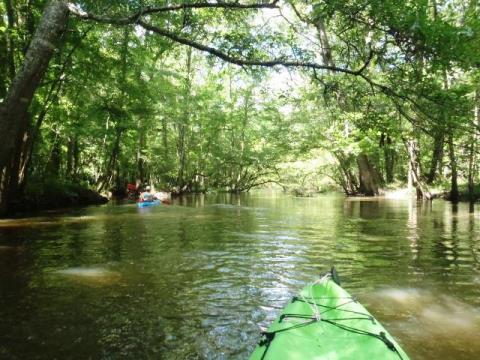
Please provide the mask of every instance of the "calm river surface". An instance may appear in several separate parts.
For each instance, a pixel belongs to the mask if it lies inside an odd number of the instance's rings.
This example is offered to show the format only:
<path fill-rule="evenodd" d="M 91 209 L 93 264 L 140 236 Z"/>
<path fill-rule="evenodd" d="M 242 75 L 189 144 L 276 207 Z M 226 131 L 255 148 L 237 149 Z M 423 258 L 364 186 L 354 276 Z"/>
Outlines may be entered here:
<path fill-rule="evenodd" d="M 140 209 L 133 204 L 115 205 L 48 213 L 32 218 L 0 221 L 0 359 L 246 359 L 259 339 L 259 326 L 267 326 L 297 291 L 335 263 L 345 288 L 359 299 L 399 341 L 412 359 L 479 359 L 480 352 L 480 206 L 470 215 L 467 204 L 456 207 L 440 200 L 427 204 L 404 200 L 345 199 L 336 195 L 313 198 L 298 198 L 272 193 L 255 193 L 241 196 L 213 195 L 180 199 L 170 206 Z"/>

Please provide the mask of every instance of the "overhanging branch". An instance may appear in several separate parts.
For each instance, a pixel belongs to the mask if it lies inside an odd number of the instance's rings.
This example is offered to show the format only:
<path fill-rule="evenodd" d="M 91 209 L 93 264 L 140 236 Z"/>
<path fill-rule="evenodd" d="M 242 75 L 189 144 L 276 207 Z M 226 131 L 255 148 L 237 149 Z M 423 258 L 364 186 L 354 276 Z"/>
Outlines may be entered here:
<path fill-rule="evenodd" d="M 259 59 L 243 59 L 231 56 L 220 50 L 183 37 L 175 33 L 169 31 L 149 24 L 141 20 L 136 23 L 145 29 L 167 38 L 173 41 L 213 55 L 225 61 L 236 65 L 243 66 L 275 67 L 277 66 L 290 67 L 307 68 L 321 70 L 326 70 L 354 75 L 359 75 L 364 68 L 363 65 L 360 71 L 337 67 L 323 65 L 313 62 L 293 61 L 286 59 L 258 60 Z"/>
<path fill-rule="evenodd" d="M 238 2 L 207 2 L 187 3 L 157 7 L 146 7 L 124 18 L 114 18 L 87 13 L 73 3 L 67 3 L 71 13 L 81 19 L 93 21 L 106 24 L 117 25 L 126 25 L 135 24 L 139 25 L 145 29 L 167 38 L 173 41 L 196 49 L 210 54 L 230 63 L 241 66 L 277 67 L 278 66 L 304 68 L 318 70 L 326 70 L 339 73 L 344 73 L 357 76 L 361 75 L 371 60 L 371 56 L 359 70 L 355 70 L 333 66 L 323 65 L 314 62 L 289 60 L 285 58 L 281 58 L 265 60 L 255 59 L 243 59 L 232 56 L 218 49 L 204 45 L 202 43 L 183 37 L 178 34 L 150 24 L 142 20 L 142 16 L 149 14 L 168 12 L 186 9 L 225 9 L 229 10 L 277 8 L 279 0 L 274 0 L 264 3 L 243 4 Z"/>
<path fill-rule="evenodd" d="M 232 56 L 221 50 L 184 37 L 176 33 L 150 24 L 141 19 L 143 15 L 158 13 L 176 11 L 184 9 L 206 9 L 211 8 L 237 10 L 246 9 L 278 8 L 278 4 L 279 0 L 274 0 L 267 3 L 244 4 L 237 2 L 218 2 L 212 3 L 206 2 L 188 3 L 158 7 L 146 7 L 135 13 L 127 17 L 121 18 L 113 18 L 94 15 L 84 12 L 74 4 L 69 3 L 69 9 L 76 16 L 82 19 L 95 21 L 101 23 L 116 25 L 123 25 L 136 24 L 147 30 L 169 39 L 177 43 L 192 47 L 198 50 L 212 55 L 224 61 L 240 66 L 277 67 L 277 66 L 302 68 L 316 70 L 322 70 L 359 76 L 366 81 L 373 87 L 379 88 L 383 93 L 390 96 L 402 98 L 411 102 L 415 105 L 417 105 L 412 99 L 398 94 L 392 89 L 382 84 L 376 83 L 365 75 L 364 72 L 369 65 L 374 55 L 374 51 L 370 51 L 368 57 L 362 66 L 356 70 L 334 66 L 324 65 L 314 62 L 290 60 L 286 58 L 281 58 L 264 60 L 258 59 L 245 59 Z"/>
<path fill-rule="evenodd" d="M 185 3 L 173 5 L 161 6 L 147 6 L 134 13 L 125 17 L 115 18 L 88 13 L 82 10 L 80 7 L 73 3 L 69 3 L 68 6 L 72 14 L 84 20 L 92 20 L 101 23 L 119 25 L 126 25 L 136 23 L 139 18 L 145 15 L 178 11 L 188 9 L 215 9 L 238 10 L 265 9 L 271 9 L 278 8 L 278 4 L 279 0 L 275 0 L 265 3 L 244 4 L 237 2 L 225 2 L 221 1 L 217 2 L 207 2 Z"/>

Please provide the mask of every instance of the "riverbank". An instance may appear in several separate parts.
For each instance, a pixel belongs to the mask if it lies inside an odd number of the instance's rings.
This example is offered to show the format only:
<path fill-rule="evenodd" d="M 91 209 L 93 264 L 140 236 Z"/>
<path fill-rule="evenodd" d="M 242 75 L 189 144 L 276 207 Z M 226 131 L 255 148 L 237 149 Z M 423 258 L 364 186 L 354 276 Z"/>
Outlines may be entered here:
<path fill-rule="evenodd" d="M 379 189 L 379 194 L 372 197 L 391 199 L 396 199 L 400 200 L 405 199 L 416 198 L 417 194 L 415 188 L 409 189 L 406 184 L 401 183 L 397 183 Z M 312 197 L 330 192 L 344 193 L 340 187 L 329 184 L 330 185 L 323 188 L 313 187 L 296 187 L 284 188 L 284 191 L 298 197 Z M 476 202 L 480 200 L 480 185 L 475 186 L 471 195 L 466 184 L 461 184 L 459 187 L 459 202 Z M 429 188 L 431 199 L 441 199 L 451 201 L 450 191 L 448 185 L 442 184 L 438 184 Z M 352 196 L 346 196 L 355 198 L 366 196 L 359 194 Z"/>
<path fill-rule="evenodd" d="M 401 185 L 391 186 L 380 190 L 380 195 L 390 199 L 404 199 L 412 197 L 416 197 L 416 189 L 409 189 L 405 184 Z M 480 200 L 480 185 L 475 186 L 471 195 L 466 184 L 461 184 L 459 187 L 459 196 L 458 200 L 461 202 L 476 202 Z M 432 199 L 443 199 L 451 202 L 451 197 L 450 193 L 449 186 L 445 184 L 440 184 L 435 186 L 430 187 L 429 189 Z"/>
<path fill-rule="evenodd" d="M 97 205 L 106 204 L 109 200 L 97 192 L 82 185 L 73 183 L 68 183 L 50 182 L 47 187 L 45 184 L 38 184 L 29 186 L 22 197 L 13 202 L 11 214 L 39 211 L 81 206 Z"/>

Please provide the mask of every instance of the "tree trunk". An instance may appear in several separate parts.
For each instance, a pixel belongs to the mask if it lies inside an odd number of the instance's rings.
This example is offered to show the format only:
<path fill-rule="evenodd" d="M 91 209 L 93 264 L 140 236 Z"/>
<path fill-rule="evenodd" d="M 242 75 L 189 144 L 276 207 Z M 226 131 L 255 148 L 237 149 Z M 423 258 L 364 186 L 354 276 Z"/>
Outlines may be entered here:
<path fill-rule="evenodd" d="M 375 196 L 379 194 L 379 177 L 377 171 L 370 162 L 366 154 L 360 154 L 357 158 L 357 162 L 359 171 L 360 189 L 361 193 L 368 196 Z"/>
<path fill-rule="evenodd" d="M 477 144 L 478 139 L 477 132 L 480 127 L 480 91 L 476 89 L 475 94 L 474 122 L 474 128 L 473 126 L 470 144 L 468 160 L 468 196 L 470 201 L 475 201 L 475 176 L 478 169 L 476 164 Z"/>
<path fill-rule="evenodd" d="M 16 70 L 15 67 L 15 46 L 13 38 L 13 31 L 15 27 L 16 23 L 15 14 L 13 6 L 11 0 L 4 0 L 6 10 L 7 14 L 8 28 L 6 34 L 7 49 L 6 54 L 6 58 L 7 62 L 6 63 L 8 71 L 9 80 L 12 81 L 14 80 Z"/>
<path fill-rule="evenodd" d="M 168 126 L 166 116 L 162 116 L 162 137 L 163 153 L 163 157 L 164 167 L 166 167 L 169 161 L 169 157 L 168 138 Z"/>
<path fill-rule="evenodd" d="M 74 179 L 76 176 L 78 165 L 79 154 L 78 143 L 78 136 L 75 134 L 69 138 L 67 150 L 67 161 L 66 170 L 65 174 L 67 178 Z"/>
<path fill-rule="evenodd" d="M 117 178 L 116 179 L 117 169 L 117 163 L 120 151 L 121 138 L 123 134 L 123 129 L 117 127 L 116 132 L 116 136 L 114 142 L 107 165 L 97 187 L 97 191 L 102 191 L 107 186 L 109 186 L 116 182 Z"/>
<path fill-rule="evenodd" d="M 129 45 L 131 28 L 125 27 L 123 30 L 123 34 L 122 45 L 120 54 L 121 60 L 121 72 L 118 84 L 120 91 L 119 105 L 117 109 L 115 105 L 115 110 L 109 114 L 115 124 L 115 136 L 107 164 L 98 183 L 97 190 L 99 191 L 112 186 L 117 188 L 117 185 L 120 184 L 119 174 L 119 167 L 118 162 L 121 150 L 121 139 L 126 129 L 125 124 L 126 112 L 125 108 L 126 104 L 127 84 L 127 74 L 129 70 L 128 64 L 129 58 Z"/>
<path fill-rule="evenodd" d="M 187 49 L 187 60 L 186 67 L 187 72 L 185 80 L 184 97 L 184 109 L 183 118 L 180 123 L 179 128 L 177 148 L 177 152 L 179 160 L 179 164 L 177 180 L 177 184 L 181 192 L 185 190 L 186 183 L 185 174 L 187 159 L 187 147 L 186 143 L 187 133 L 187 128 L 190 121 L 190 107 L 191 85 L 192 57 L 192 50 L 189 46 Z"/>
<path fill-rule="evenodd" d="M 137 157 L 138 178 L 140 179 L 142 183 L 144 183 L 146 179 L 146 164 L 144 156 L 144 149 L 146 149 L 147 141 L 146 134 L 146 130 L 143 124 L 140 123 L 139 126 Z"/>
<path fill-rule="evenodd" d="M 179 160 L 179 163 L 177 179 L 177 184 L 181 189 L 184 185 L 185 181 L 184 177 L 185 167 L 186 156 L 185 141 L 185 129 L 186 125 L 184 124 L 180 124 L 178 138 L 177 152 Z"/>
<path fill-rule="evenodd" d="M 415 186 L 416 191 L 416 195 L 418 199 L 423 199 L 428 200 L 432 198 L 432 197 L 427 185 L 422 182 L 421 175 L 421 171 L 419 159 L 420 158 L 419 154 L 418 143 L 416 139 L 410 139 L 405 141 L 405 145 L 409 156 L 408 173 L 408 187 L 411 192 Z"/>
<path fill-rule="evenodd" d="M 383 147 L 384 154 L 386 182 L 388 185 L 394 181 L 394 175 L 395 155 L 396 155 L 394 150 L 392 147 L 392 141 L 389 135 L 386 135 L 386 145 L 384 142 Z"/>
<path fill-rule="evenodd" d="M 51 84 L 48 91 L 42 108 L 36 117 L 35 121 L 25 133 L 22 146 L 19 170 L 19 188 L 23 188 L 27 180 L 26 179 L 30 166 L 30 162 L 32 157 L 36 141 L 40 133 L 40 130 L 48 112 L 53 104 L 59 97 L 65 82 L 65 75 L 68 67 L 72 61 L 73 55 L 87 35 L 91 28 L 89 28 L 83 33 L 67 54 L 63 62 L 56 65 L 60 66 L 59 70 L 56 72 L 55 79 Z"/>
<path fill-rule="evenodd" d="M 327 33 L 325 27 L 323 19 L 319 17 L 314 21 L 318 34 L 318 38 L 320 42 L 321 48 L 321 53 L 323 62 L 325 65 L 334 67 L 335 63 L 333 60 L 331 49 Z"/>
<path fill-rule="evenodd" d="M 47 174 L 56 177 L 54 178 L 58 178 L 60 174 L 61 162 L 62 157 L 61 146 L 61 141 L 58 135 L 59 134 L 55 134 L 53 142 L 52 147 L 50 154 L 50 157 L 47 164 Z"/>
<path fill-rule="evenodd" d="M 449 199 L 454 203 L 459 202 L 458 178 L 457 167 L 457 163 L 454 146 L 454 130 L 451 126 L 448 136 L 448 148 L 450 164 L 451 172 L 451 189 Z M 444 87 L 444 91 L 447 92 L 450 87 L 448 75 L 447 70 L 444 70 L 443 75 Z M 449 124 L 451 121 L 449 114 L 446 109 L 443 109 L 444 113 L 444 118 L 445 124 Z"/>
<path fill-rule="evenodd" d="M 476 150 L 475 141 L 472 141 L 469 146 L 468 163 L 467 187 L 468 189 L 468 197 L 470 201 L 474 200 L 475 194 L 474 190 L 475 186 L 475 184 L 474 179 L 476 166 L 475 165 L 475 160 L 476 156 L 475 151 Z"/>
<path fill-rule="evenodd" d="M 457 168 L 457 164 L 454 147 L 453 134 L 449 134 L 448 143 L 450 161 L 451 173 L 451 189 L 449 199 L 454 203 L 459 201 L 458 179 Z"/>
<path fill-rule="evenodd" d="M 439 129 L 436 133 L 434 137 L 434 146 L 432 154 L 432 158 L 431 160 L 429 173 L 426 180 L 427 184 L 432 184 L 435 179 L 437 173 L 437 169 L 441 168 L 443 156 L 444 136 L 443 130 Z"/>
<path fill-rule="evenodd" d="M 26 54 L 22 68 L 18 71 L 4 101 L 0 106 L 0 133 L 2 137 L 0 144 L 0 215 L 8 210 L 9 195 L 13 195 L 11 190 L 12 163 L 18 162 L 19 150 L 18 152 L 19 139 L 27 130 L 29 123 L 28 110 L 34 95 L 47 69 L 50 60 L 67 26 L 69 10 L 66 4 L 62 1 L 53 0 L 48 3 Z"/>
<path fill-rule="evenodd" d="M 2 99 L 6 96 L 8 85 L 8 42 L 6 36 L 0 36 L 0 99 Z M 6 27 L 4 20 L 2 16 L 0 16 L 0 27 Z"/>
<path fill-rule="evenodd" d="M 74 151 L 74 138 L 70 137 L 68 140 L 66 158 L 66 165 L 65 174 L 66 178 L 70 178 L 72 175 L 73 170 L 73 165 L 74 159 L 73 161 L 74 155 L 73 157 Z"/>
<path fill-rule="evenodd" d="M 347 156 L 340 150 L 333 153 L 339 164 L 340 176 L 341 177 L 339 180 L 343 188 L 346 195 L 348 196 L 357 195 L 359 191 L 359 187 L 358 183 L 359 183 L 355 175 L 351 170 L 351 167 L 354 162 L 354 159 L 351 159 Z"/>
<path fill-rule="evenodd" d="M 413 192 L 414 186 L 414 168 L 412 164 L 416 161 L 412 157 L 412 155 L 409 150 L 408 152 L 409 156 L 408 166 L 407 177 L 407 184 L 408 190 L 411 194 Z"/>

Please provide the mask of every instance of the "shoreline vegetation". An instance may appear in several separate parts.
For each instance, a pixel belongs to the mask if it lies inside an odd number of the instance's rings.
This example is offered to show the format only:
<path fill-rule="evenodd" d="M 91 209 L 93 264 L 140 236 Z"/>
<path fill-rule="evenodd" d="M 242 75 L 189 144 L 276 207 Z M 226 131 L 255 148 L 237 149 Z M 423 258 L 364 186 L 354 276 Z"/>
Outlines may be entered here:
<path fill-rule="evenodd" d="M 258 185 L 239 190 L 225 185 L 221 188 L 217 185 L 209 187 L 210 183 L 219 184 L 205 177 L 201 186 L 188 187 L 181 189 L 168 183 L 158 184 L 157 188 L 165 189 L 173 198 L 185 195 L 221 193 L 238 194 L 252 190 L 269 189 L 286 193 L 296 197 L 314 197 L 322 194 L 333 193 L 341 193 L 348 199 L 390 199 L 395 200 L 412 199 L 427 200 L 442 199 L 448 201 L 452 201 L 450 182 L 446 175 L 437 175 L 438 181 L 428 186 L 429 198 L 425 199 L 419 196 L 418 188 L 411 183 L 396 179 L 387 185 L 382 173 L 371 167 L 370 179 L 378 179 L 369 183 L 374 189 L 371 193 L 366 192 L 364 187 L 357 186 L 357 192 L 346 192 L 344 180 L 338 173 L 338 160 L 327 151 L 321 150 L 314 150 L 303 160 L 299 159 L 279 164 L 276 172 L 257 179 Z M 39 179 L 33 178 L 23 191 L 23 196 L 13 203 L 10 215 L 73 207 L 105 204 L 111 200 L 128 200 L 126 185 L 121 185 L 108 189 L 99 190 L 92 187 L 88 181 L 82 183 L 53 178 Z M 454 202 L 477 202 L 480 198 L 480 185 L 474 186 L 473 191 L 468 187 L 468 183 L 463 182 L 458 185 L 458 195 Z M 350 169 L 350 176 L 353 182 L 361 183 L 361 175 L 362 169 L 358 166 Z"/>
<path fill-rule="evenodd" d="M 30 189 L 25 198 L 15 203 L 14 214 L 34 213 L 49 210 L 105 204 L 112 200 L 125 200 L 128 198 L 119 191 L 115 194 L 111 192 L 101 194 L 80 184 L 57 184 L 51 187 L 47 190 Z M 330 193 L 344 194 L 346 199 L 366 199 L 370 200 L 381 199 L 396 200 L 417 199 L 416 189 L 409 189 L 406 184 L 397 183 L 393 186 L 379 189 L 378 195 L 372 196 L 359 194 L 353 195 L 345 195 L 340 187 L 333 184 L 319 188 L 306 188 L 298 186 L 280 186 L 276 184 L 272 187 L 266 187 L 260 188 L 257 190 L 268 189 L 275 190 L 290 194 L 296 197 L 313 197 Z M 440 199 L 450 201 L 450 195 L 447 187 L 442 188 L 438 186 L 431 189 L 431 200 Z M 459 186 L 459 202 L 472 202 L 469 198 L 468 190 L 466 185 Z M 208 194 L 228 191 L 222 191 L 215 190 L 204 192 L 191 192 L 173 196 Z M 480 199 L 480 189 L 476 189 L 476 195 L 475 202 Z"/>
<path fill-rule="evenodd" d="M 409 198 L 417 199 L 417 194 L 415 189 L 409 189 L 406 184 L 399 184 L 398 186 L 379 189 L 379 194 L 374 196 L 361 194 L 351 195 L 345 195 L 346 198 L 368 198 L 373 199 L 380 198 L 396 200 L 411 199 Z M 323 194 L 335 192 L 344 194 L 341 188 L 332 186 L 321 190 L 313 189 L 294 188 L 286 192 L 298 197 L 312 197 Z M 442 200 L 450 201 L 450 194 L 448 188 L 442 188 L 439 187 L 431 189 L 431 197 L 429 200 L 441 199 Z M 480 200 L 480 193 L 476 192 L 475 198 L 471 201 L 466 185 L 459 188 L 459 198 L 457 202 L 476 202 Z"/>
<path fill-rule="evenodd" d="M 114 1 L 106 8 L 96 0 L 51 0 L 23 2 L 0 1 L 0 67 L 0 217 L 25 210 L 105 202 L 98 194 L 122 192 L 126 183 L 153 184 L 176 195 L 213 191 L 239 193 L 275 184 L 302 197 L 338 187 L 347 196 L 380 196 L 387 188 L 387 196 L 406 196 L 403 191 L 389 192 L 406 185 L 418 199 L 429 200 L 441 196 L 453 202 L 479 199 L 480 161 L 480 7 L 475 1 L 459 2 L 373 0 L 331 1 L 226 1 L 188 2 L 177 0 L 163 6 L 154 1 Z"/>
<path fill-rule="evenodd" d="M 81 207 L 95 205 L 100 205 L 108 203 L 109 199 L 97 192 L 83 185 L 68 183 L 49 182 L 49 186 L 45 187 L 41 184 L 37 184 L 28 188 L 25 193 L 24 197 L 17 199 L 13 202 L 11 215 L 16 215 L 26 213 L 34 213 L 42 211 L 76 207 Z"/>

